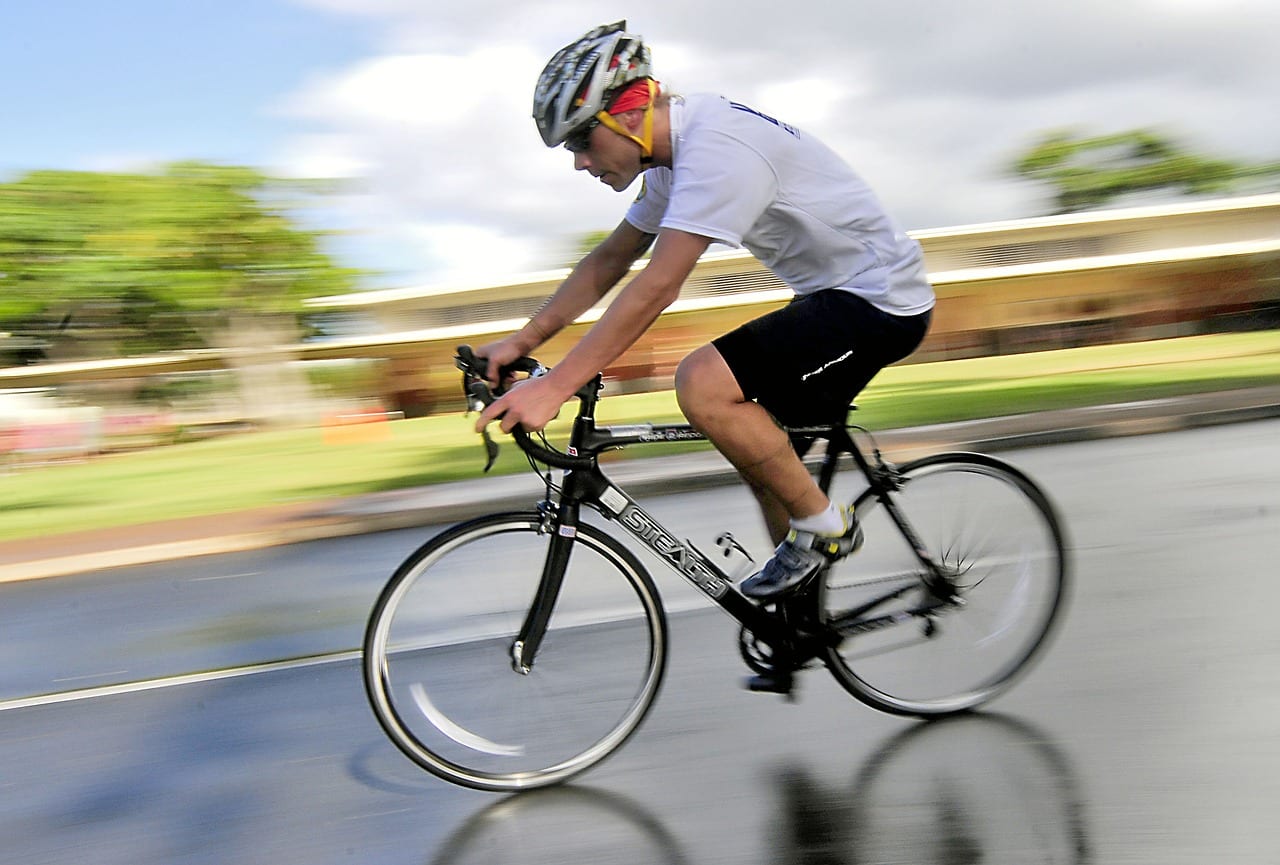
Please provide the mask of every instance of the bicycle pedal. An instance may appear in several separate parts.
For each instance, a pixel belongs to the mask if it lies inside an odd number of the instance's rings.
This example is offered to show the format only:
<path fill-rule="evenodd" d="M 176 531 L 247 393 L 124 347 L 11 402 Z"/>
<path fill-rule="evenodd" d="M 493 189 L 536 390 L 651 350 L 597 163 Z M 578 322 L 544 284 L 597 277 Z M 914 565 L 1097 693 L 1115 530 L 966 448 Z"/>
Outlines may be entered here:
<path fill-rule="evenodd" d="M 759 693 L 777 693 L 793 699 L 794 679 L 792 673 L 771 673 L 751 676 L 746 679 L 744 684 L 749 691 Z"/>

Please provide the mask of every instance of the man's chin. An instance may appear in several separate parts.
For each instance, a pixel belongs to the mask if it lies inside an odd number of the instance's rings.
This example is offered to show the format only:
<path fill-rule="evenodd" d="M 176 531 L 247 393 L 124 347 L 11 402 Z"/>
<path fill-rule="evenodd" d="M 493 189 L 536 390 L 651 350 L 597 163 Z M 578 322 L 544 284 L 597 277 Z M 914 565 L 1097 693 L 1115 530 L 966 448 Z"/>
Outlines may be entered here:
<path fill-rule="evenodd" d="M 615 173 L 610 175 L 608 184 L 615 192 L 622 192 L 629 188 L 634 182 L 638 174 L 633 174 L 626 176 L 621 176 Z"/>

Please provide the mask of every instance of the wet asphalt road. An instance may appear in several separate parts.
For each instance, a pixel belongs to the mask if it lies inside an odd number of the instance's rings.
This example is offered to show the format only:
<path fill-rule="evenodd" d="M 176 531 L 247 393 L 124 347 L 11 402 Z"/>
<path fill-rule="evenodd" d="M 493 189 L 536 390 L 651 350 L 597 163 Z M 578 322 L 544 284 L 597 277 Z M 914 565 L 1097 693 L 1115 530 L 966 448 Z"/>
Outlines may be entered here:
<path fill-rule="evenodd" d="M 1076 578 L 1070 608 L 1051 648 L 1031 674 L 985 713 L 931 725 L 880 715 L 852 700 L 819 670 L 805 674 L 798 703 L 740 691 L 734 624 L 649 560 L 674 614 L 670 669 L 663 694 L 639 733 L 607 762 L 562 789 L 507 798 L 455 788 L 416 769 L 385 740 L 365 703 L 354 648 L 379 582 L 429 532 L 401 532 L 0 587 L 0 641 L 5 671 L 0 706 L 0 863 L 179 863 L 686 862 L 691 863 L 1280 862 L 1280 633 L 1271 616 L 1280 604 L 1280 421 L 1022 451 L 1006 455 L 1049 488 L 1070 528 Z M 750 512 L 735 488 L 646 501 L 654 515 L 703 539 L 728 526 L 750 542 Z M 255 665 L 308 654 L 315 660 L 264 668 Z M 185 680 L 166 678 L 212 669 L 231 672 Z"/>

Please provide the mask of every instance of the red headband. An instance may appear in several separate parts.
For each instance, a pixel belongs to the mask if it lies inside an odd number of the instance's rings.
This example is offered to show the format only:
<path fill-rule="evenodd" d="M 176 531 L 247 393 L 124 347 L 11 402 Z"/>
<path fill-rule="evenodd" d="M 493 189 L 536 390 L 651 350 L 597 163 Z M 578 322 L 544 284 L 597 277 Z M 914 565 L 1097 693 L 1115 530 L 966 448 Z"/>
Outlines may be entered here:
<path fill-rule="evenodd" d="M 622 90 L 607 109 L 609 114 L 616 115 L 627 111 L 646 107 L 649 102 L 649 92 L 648 85 L 649 79 L 643 78 L 633 82 Z M 655 81 L 655 96 L 657 90 Z"/>

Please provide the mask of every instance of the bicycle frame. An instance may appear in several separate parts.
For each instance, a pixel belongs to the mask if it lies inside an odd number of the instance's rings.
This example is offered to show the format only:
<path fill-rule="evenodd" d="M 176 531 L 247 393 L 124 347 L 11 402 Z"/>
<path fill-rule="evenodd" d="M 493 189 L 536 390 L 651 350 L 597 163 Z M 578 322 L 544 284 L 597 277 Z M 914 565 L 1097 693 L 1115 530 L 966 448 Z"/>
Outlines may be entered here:
<path fill-rule="evenodd" d="M 606 519 L 614 521 L 694 586 L 751 631 L 767 638 L 782 639 L 784 634 L 764 611 L 731 589 L 732 578 L 688 541 L 680 541 L 603 473 L 597 462 L 599 453 L 624 446 L 676 441 L 688 442 L 705 441 L 707 437 L 688 424 L 595 426 L 594 411 L 600 384 L 599 377 L 579 394 L 580 410 L 573 427 L 567 451 L 569 461 L 525 438 L 520 445 L 535 458 L 565 470 L 555 520 L 556 531 L 551 540 L 538 590 L 512 648 L 512 663 L 521 673 L 530 671 L 556 601 L 574 541 L 583 504 L 597 509 Z"/>
<path fill-rule="evenodd" d="M 594 412 L 602 382 L 599 376 L 578 392 L 580 407 L 565 454 L 540 446 L 518 427 L 515 434 L 520 446 L 535 459 L 566 471 L 561 487 L 555 525 L 538 590 L 511 650 L 513 667 L 524 674 L 530 671 L 556 602 L 573 545 L 583 505 L 595 508 L 607 519 L 615 522 L 759 639 L 779 649 L 811 657 L 821 649 L 814 642 L 818 637 L 802 632 L 784 609 L 781 616 L 768 612 L 732 589 L 732 578 L 690 542 L 680 540 L 604 474 L 598 464 L 598 454 L 618 447 L 658 443 L 706 441 L 706 436 L 688 424 L 649 424 L 596 427 Z M 891 470 L 880 464 L 872 466 L 843 426 L 790 429 L 791 435 L 827 438 L 828 444 L 817 479 L 824 493 L 830 488 L 842 454 L 849 453 L 928 571 L 941 581 L 940 571 L 890 497 L 896 483 Z M 863 613 L 901 593 L 900 589 L 864 607 Z M 892 617 L 884 617 L 862 625 L 874 627 L 892 623 Z"/>

